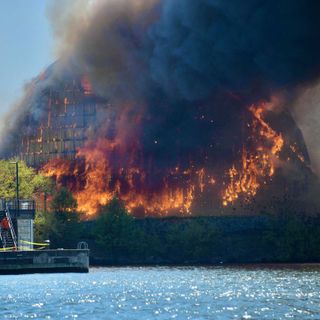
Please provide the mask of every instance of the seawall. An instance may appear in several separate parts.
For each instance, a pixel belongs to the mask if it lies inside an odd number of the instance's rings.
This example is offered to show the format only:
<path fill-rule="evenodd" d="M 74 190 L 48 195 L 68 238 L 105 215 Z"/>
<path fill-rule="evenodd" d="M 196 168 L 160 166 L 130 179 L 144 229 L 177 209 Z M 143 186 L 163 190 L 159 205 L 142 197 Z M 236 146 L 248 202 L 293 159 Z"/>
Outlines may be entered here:
<path fill-rule="evenodd" d="M 71 272 L 85 273 L 89 271 L 89 250 L 85 249 L 66 249 L 62 250 L 52 250 L 30 251 L 14 251 L 0 252 L 0 274 L 14 274 L 37 273 L 48 273 Z"/>

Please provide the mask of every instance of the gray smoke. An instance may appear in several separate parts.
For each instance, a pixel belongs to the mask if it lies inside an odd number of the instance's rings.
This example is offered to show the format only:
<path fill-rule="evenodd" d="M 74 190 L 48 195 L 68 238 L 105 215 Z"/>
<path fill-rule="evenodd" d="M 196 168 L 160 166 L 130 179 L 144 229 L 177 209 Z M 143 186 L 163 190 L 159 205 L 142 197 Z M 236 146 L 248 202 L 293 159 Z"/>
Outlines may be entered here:
<path fill-rule="evenodd" d="M 249 95 L 253 93 L 267 96 L 275 90 L 287 89 L 299 84 L 312 81 L 319 76 L 320 67 L 319 18 L 320 2 L 312 0 L 282 0 L 276 1 L 264 0 L 230 1 L 208 0 L 160 0 L 156 1 L 128 0 L 103 0 L 86 2 L 80 1 L 56 1 L 49 11 L 59 43 L 60 52 L 71 55 L 90 75 L 96 85 L 105 96 L 115 93 L 149 89 L 147 84 L 151 81 L 168 95 L 188 100 L 204 99 L 220 90 L 240 91 Z"/>
<path fill-rule="evenodd" d="M 53 1 L 47 10 L 57 38 L 57 50 L 63 57 L 68 57 L 85 73 L 90 76 L 96 90 L 103 96 L 107 98 L 125 93 L 129 95 L 135 91 L 136 78 L 142 73 L 145 79 L 147 70 L 145 63 L 144 42 L 150 26 L 154 20 L 157 13 L 156 6 L 157 0 L 112 0 L 90 1 L 70 1 Z"/>
<path fill-rule="evenodd" d="M 318 15 L 320 11 L 320 1 L 300 0 L 280 0 L 276 1 L 264 0 L 231 1 L 209 0 L 195 0 L 173 1 L 162 1 L 161 17 L 150 30 L 150 40 L 153 46 L 149 62 L 153 79 L 171 95 L 179 94 L 182 98 L 194 100 L 208 97 L 213 91 L 222 90 L 240 91 L 254 96 L 258 93 L 258 99 L 277 90 L 292 89 L 295 85 L 311 81 L 319 76 L 320 66 L 320 45 L 319 41 L 320 23 Z"/>
<path fill-rule="evenodd" d="M 303 91 L 296 100 L 293 105 L 293 114 L 297 122 L 303 133 L 310 157 L 313 170 L 320 176 L 320 83 L 305 89 Z"/>
<path fill-rule="evenodd" d="M 239 118 L 243 109 L 250 103 L 270 99 L 275 93 L 282 92 L 288 101 L 295 98 L 299 88 L 308 86 L 318 79 L 320 72 L 320 21 L 318 17 L 320 10 L 320 2 L 315 0 L 245 0 L 102 0 L 98 1 L 72 0 L 56 0 L 49 5 L 48 12 L 57 40 L 57 50 L 67 66 L 71 62 L 80 73 L 88 74 L 96 92 L 109 99 L 120 108 L 123 101 L 130 101 L 133 108 L 132 112 L 141 113 L 139 106 L 144 105 L 143 134 L 141 139 L 145 152 L 155 155 L 157 159 L 190 159 L 196 154 L 203 158 L 202 150 L 215 143 L 213 137 L 227 137 L 220 144 L 231 150 L 235 139 L 241 131 Z M 202 115 L 220 124 L 214 128 L 205 126 L 197 120 Z M 31 114 L 35 112 L 36 118 L 38 108 L 29 103 Z M 154 140 L 159 142 L 155 148 Z M 235 131 L 230 134 L 230 127 Z M 237 102 L 231 97 L 237 97 Z"/>

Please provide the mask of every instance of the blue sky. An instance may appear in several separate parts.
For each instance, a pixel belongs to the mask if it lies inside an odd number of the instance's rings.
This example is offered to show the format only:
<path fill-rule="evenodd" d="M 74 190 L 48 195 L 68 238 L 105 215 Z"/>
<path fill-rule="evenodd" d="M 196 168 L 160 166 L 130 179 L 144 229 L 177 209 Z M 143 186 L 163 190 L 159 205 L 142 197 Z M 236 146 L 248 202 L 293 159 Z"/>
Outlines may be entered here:
<path fill-rule="evenodd" d="M 23 90 L 23 85 L 36 75 L 54 60 L 53 47 L 53 39 L 49 22 L 46 16 L 46 7 L 49 0 L 0 0 L 0 114 L 8 110 L 9 106 L 21 97 Z"/>

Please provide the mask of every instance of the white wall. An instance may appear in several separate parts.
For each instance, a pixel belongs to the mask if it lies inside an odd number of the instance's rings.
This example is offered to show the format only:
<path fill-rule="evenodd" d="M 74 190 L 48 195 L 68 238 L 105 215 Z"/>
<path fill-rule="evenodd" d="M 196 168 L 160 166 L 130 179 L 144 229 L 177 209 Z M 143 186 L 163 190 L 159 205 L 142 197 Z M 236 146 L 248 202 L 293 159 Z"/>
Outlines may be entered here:
<path fill-rule="evenodd" d="M 21 241 L 25 241 L 33 243 L 34 239 L 33 230 L 33 220 L 31 219 L 18 219 L 17 222 L 18 240 L 18 244 L 19 250 L 30 250 L 34 249 L 32 244 L 27 244 Z"/>

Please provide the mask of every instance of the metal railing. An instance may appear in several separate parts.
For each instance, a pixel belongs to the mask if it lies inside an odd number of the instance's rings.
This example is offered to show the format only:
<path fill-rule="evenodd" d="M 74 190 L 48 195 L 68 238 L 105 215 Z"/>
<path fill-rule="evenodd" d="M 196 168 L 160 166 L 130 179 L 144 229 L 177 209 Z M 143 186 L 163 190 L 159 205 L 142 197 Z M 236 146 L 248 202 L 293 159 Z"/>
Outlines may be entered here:
<path fill-rule="evenodd" d="M 12 221 L 9 209 L 9 207 L 7 204 L 5 212 L 9 225 L 9 227 L 13 243 L 14 247 L 17 248 L 17 239 L 16 235 Z"/>
<path fill-rule="evenodd" d="M 0 209 L 1 211 L 5 211 L 8 206 L 9 211 L 10 210 L 15 211 L 23 211 L 27 210 L 30 211 L 35 210 L 35 201 L 33 200 L 18 199 L 20 200 L 13 199 L 11 200 L 4 199 L 0 199 Z"/>

